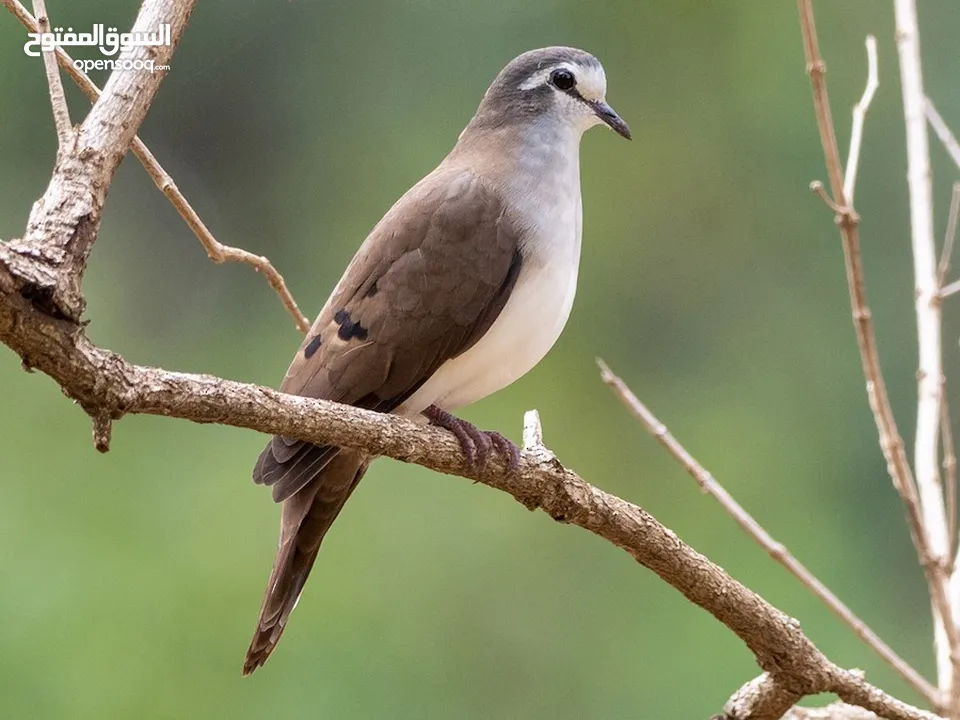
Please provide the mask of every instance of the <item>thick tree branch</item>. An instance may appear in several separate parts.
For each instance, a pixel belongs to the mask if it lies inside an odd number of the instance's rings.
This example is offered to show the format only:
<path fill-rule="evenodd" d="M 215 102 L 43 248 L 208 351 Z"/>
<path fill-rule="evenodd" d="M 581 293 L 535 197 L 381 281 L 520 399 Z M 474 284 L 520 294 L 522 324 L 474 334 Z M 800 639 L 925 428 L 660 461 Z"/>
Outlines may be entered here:
<path fill-rule="evenodd" d="M 764 673 L 750 681 L 737 690 L 724 706 L 722 714 L 715 717 L 711 720 L 778 720 L 800 700 L 802 696 L 786 688 L 771 673 Z"/>
<path fill-rule="evenodd" d="M 824 707 L 817 708 L 799 707 L 794 708 L 784 716 L 784 720 L 882 720 L 879 716 L 871 712 L 858 707 L 849 705 L 841 702 L 837 702 Z"/>
<path fill-rule="evenodd" d="M 823 707 L 791 707 L 798 698 L 788 690 L 774 677 L 768 673 L 764 673 L 740 688 L 730 699 L 724 707 L 724 712 L 711 720 L 776 720 L 781 717 L 785 720 L 880 720 L 878 715 L 860 707 L 842 702 L 836 702 Z"/>
<path fill-rule="evenodd" d="M 866 683 L 861 676 L 842 670 L 829 661 L 801 631 L 799 625 L 687 545 L 642 508 L 595 488 L 557 462 L 550 452 L 537 448 L 535 439 L 521 455 L 518 472 L 511 473 L 499 456 L 480 471 L 469 466 L 453 436 L 437 428 L 420 426 L 404 419 L 329 402 L 288 395 L 269 389 L 208 376 L 172 372 L 133 365 L 116 354 L 93 345 L 78 325 L 66 319 L 52 317 L 19 292 L 15 281 L 0 262 L 0 340 L 18 353 L 26 365 L 47 373 L 91 415 L 117 418 L 129 412 L 176 417 L 202 423 L 217 423 L 300 438 L 314 443 L 340 445 L 421 465 L 437 471 L 470 478 L 510 494 L 530 509 L 541 509 L 557 521 L 581 526 L 625 551 L 735 632 L 754 654 L 760 667 L 776 676 L 791 692 L 802 695 L 829 691 L 896 720 L 928 720 L 934 716 L 898 702 Z"/>

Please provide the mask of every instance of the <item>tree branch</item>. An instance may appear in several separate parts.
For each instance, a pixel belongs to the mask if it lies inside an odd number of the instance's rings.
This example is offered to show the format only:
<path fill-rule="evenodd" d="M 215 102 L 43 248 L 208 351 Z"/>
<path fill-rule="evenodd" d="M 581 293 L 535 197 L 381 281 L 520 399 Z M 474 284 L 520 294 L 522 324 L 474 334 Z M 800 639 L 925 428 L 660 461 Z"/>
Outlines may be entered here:
<path fill-rule="evenodd" d="M 784 716 L 784 720 L 882 720 L 875 714 L 857 707 L 838 702 L 821 708 L 795 707 Z"/>
<path fill-rule="evenodd" d="M 878 77 L 878 65 L 876 40 L 874 36 L 868 35 L 866 39 L 866 46 L 868 62 L 868 78 L 864 92 L 859 102 L 854 106 L 850 145 L 844 180 L 844 194 L 852 205 L 854 194 L 866 114 L 872 101 L 879 84 Z"/>
<path fill-rule="evenodd" d="M 43 52 L 42 56 L 48 83 L 53 115 L 58 139 L 58 153 L 64 153 L 68 148 L 73 135 L 73 131 L 62 83 L 55 58 L 49 53 Z M 39 31 L 43 33 L 51 32 L 50 24 L 43 0 L 33 0 L 34 11 L 36 14 Z"/>
<path fill-rule="evenodd" d="M 138 137 L 134 137 L 131 150 L 157 186 L 187 223 L 211 259 L 216 263 L 237 262 L 249 265 L 264 276 L 301 332 L 308 332 L 311 322 L 301 311 L 283 277 L 267 258 L 242 249 L 222 244 L 216 239 L 175 183 L 173 179 L 160 164 L 152 153 Z M 86 74 L 75 66 L 70 55 L 58 47 L 55 51 L 57 61 L 91 101 L 96 102 L 102 92 Z M 0 0 L 15 17 L 31 32 L 38 32 L 39 23 L 18 0 Z M 45 61 L 50 53 L 44 53 Z"/>
<path fill-rule="evenodd" d="M 926 114 L 926 96 L 924 90 L 915 0 L 894 0 L 895 19 L 906 135 L 911 238 L 915 283 L 915 309 L 918 336 L 917 417 L 914 452 L 915 475 L 929 550 L 935 562 L 945 568 L 953 563 L 949 555 L 952 542 L 949 536 L 939 466 L 942 372 L 940 287 L 937 275 L 937 258 L 934 235 L 932 188 Z M 951 715 L 956 718 L 960 712 L 960 643 L 954 606 L 959 600 L 948 592 L 945 605 L 935 596 L 935 640 L 939 687 L 950 694 Z"/>
<path fill-rule="evenodd" d="M 73 150 L 58 159 L 44 196 L 33 207 L 23 238 L 7 243 L 0 251 L 0 257 L 23 290 L 45 304 L 53 315 L 79 320 L 85 305 L 80 288 L 88 257 L 99 228 L 101 212 L 112 177 L 144 118 L 166 71 L 152 72 L 114 71 L 97 101 L 78 130 Z M 137 46 L 130 54 L 130 60 L 152 60 L 157 65 L 167 65 L 186 25 L 195 0 L 146 0 L 133 26 L 133 32 L 151 31 L 161 23 L 170 23 L 172 42 L 170 46 Z"/>
<path fill-rule="evenodd" d="M 935 617 L 935 626 L 945 629 L 947 647 L 958 648 L 957 626 L 950 620 L 952 615 L 944 548 L 940 546 L 946 526 L 945 520 L 937 525 L 936 492 L 927 481 L 923 488 L 931 496 L 922 508 L 916 485 L 890 403 L 881 369 L 871 314 L 866 301 L 865 284 L 858 234 L 859 217 L 846 198 L 842 182 L 843 172 L 831 114 L 825 79 L 825 66 L 819 49 L 811 0 L 798 0 L 805 55 L 813 94 L 815 114 L 823 147 L 832 196 L 826 200 L 836 216 L 835 220 L 840 229 L 851 305 L 869 403 L 876 423 L 881 447 L 893 485 L 903 500 L 911 536 L 928 584 Z M 942 493 L 939 514 L 943 518 Z M 928 418 L 924 404 L 924 422 Z M 939 422 L 939 402 L 936 406 Z M 928 506 L 931 517 L 926 516 Z"/>
<path fill-rule="evenodd" d="M 768 673 L 764 673 L 740 688 L 725 705 L 723 714 L 716 716 L 711 720 L 776 720 L 781 717 L 785 720 L 881 720 L 877 714 L 854 705 L 838 702 L 822 707 L 791 707 L 796 700 L 795 695 L 788 690 L 774 677 Z"/>
<path fill-rule="evenodd" d="M 831 691 L 846 701 L 895 720 L 935 720 L 935 716 L 896 700 L 865 681 L 860 673 L 844 670 L 830 662 L 801 631 L 798 624 L 687 545 L 642 508 L 598 489 L 561 465 L 544 444 L 536 415 L 527 416 L 524 450 L 514 471 L 498 456 L 479 470 L 467 462 L 456 439 L 449 433 L 400 418 L 213 377 L 173 372 L 131 364 L 115 353 L 93 346 L 83 330 L 81 281 L 99 226 L 100 215 L 113 174 L 147 112 L 162 76 L 115 72 L 78 132 L 74 148 L 56 163 L 49 188 L 35 205 L 23 239 L 0 245 L 0 340 L 19 354 L 25 367 L 39 369 L 54 379 L 94 419 L 95 437 L 102 450 L 109 441 L 109 423 L 129 413 L 144 413 L 242 427 L 391 457 L 442 472 L 470 478 L 510 494 L 529 509 L 541 509 L 557 521 L 580 526 L 620 548 L 730 628 L 752 651 L 760 667 L 792 697 Z M 186 25 L 193 0 L 146 0 L 134 28 L 147 29 L 169 21 L 175 46 Z M 155 64 L 168 64 L 174 47 L 138 51 L 152 54 Z"/>
<path fill-rule="evenodd" d="M 518 471 L 511 472 L 502 458 L 492 457 L 487 467 L 477 470 L 468 464 L 455 438 L 444 430 L 420 426 L 405 419 L 330 402 L 283 394 L 269 389 L 208 376 L 173 372 L 127 363 L 121 356 L 93 345 L 75 322 L 50 316 L 17 291 L 16 281 L 0 262 L 0 341 L 14 349 L 28 365 L 49 375 L 90 414 L 116 419 L 127 413 L 143 413 L 246 428 L 265 433 L 287 435 L 318 444 L 333 444 L 421 465 L 433 470 L 469 478 L 510 494 L 529 509 L 541 509 L 557 521 L 583 527 L 625 551 L 735 632 L 754 654 L 759 665 L 799 695 L 832 692 L 896 720 L 930 720 L 934 716 L 901 703 L 866 683 L 863 678 L 831 664 L 801 631 L 799 625 L 688 546 L 643 509 L 588 484 L 533 441 L 521 454 Z"/>
<path fill-rule="evenodd" d="M 652 436 L 667 450 L 694 479 L 705 493 L 711 495 L 747 534 L 754 540 L 779 564 L 795 577 L 817 597 L 843 622 L 931 704 L 938 705 L 940 693 L 933 686 L 891 648 L 783 545 L 775 540 L 672 435 L 667 428 L 636 396 L 621 378 L 615 375 L 603 361 L 598 359 L 603 380 L 646 430 Z"/>
<path fill-rule="evenodd" d="M 958 221 L 960 214 L 960 182 L 955 182 L 953 186 L 944 243 L 938 268 L 938 283 L 941 288 L 939 294 L 941 299 L 948 297 L 960 290 L 960 280 L 945 286 L 944 284 L 951 265 L 953 249 L 956 237 Z"/>
<path fill-rule="evenodd" d="M 737 690 L 724 706 L 722 714 L 714 717 L 710 720 L 777 720 L 782 717 L 800 700 L 802 696 L 786 688 L 771 673 L 763 673 Z"/>
<path fill-rule="evenodd" d="M 960 143 L 954 135 L 945 121 L 939 113 L 931 99 L 928 96 L 925 100 L 924 108 L 927 119 L 937 135 L 944 147 L 956 166 L 960 169 Z"/>

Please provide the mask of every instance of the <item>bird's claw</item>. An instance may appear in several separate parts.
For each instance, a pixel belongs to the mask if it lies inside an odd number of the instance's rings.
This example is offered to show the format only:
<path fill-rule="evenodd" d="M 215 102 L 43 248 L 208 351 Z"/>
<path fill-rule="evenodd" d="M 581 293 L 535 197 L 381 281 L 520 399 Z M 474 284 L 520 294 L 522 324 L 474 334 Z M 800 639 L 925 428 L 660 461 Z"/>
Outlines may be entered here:
<path fill-rule="evenodd" d="M 423 412 L 431 424 L 448 430 L 455 435 L 470 466 L 475 469 L 483 468 L 488 461 L 491 451 L 495 449 L 506 457 L 509 469 L 512 473 L 519 468 L 519 448 L 511 441 L 498 432 L 492 431 L 482 431 L 472 424 L 453 415 L 435 406 L 430 406 Z"/>

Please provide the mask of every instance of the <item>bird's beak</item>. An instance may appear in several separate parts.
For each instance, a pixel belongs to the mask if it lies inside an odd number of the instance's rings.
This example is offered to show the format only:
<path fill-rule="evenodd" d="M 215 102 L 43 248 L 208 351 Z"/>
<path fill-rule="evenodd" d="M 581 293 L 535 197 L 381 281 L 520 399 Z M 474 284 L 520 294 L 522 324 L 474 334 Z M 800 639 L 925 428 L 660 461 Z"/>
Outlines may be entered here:
<path fill-rule="evenodd" d="M 618 114 L 613 108 L 604 101 L 600 100 L 590 103 L 596 115 L 606 124 L 617 133 L 628 140 L 632 139 L 632 135 L 628 125 Z"/>

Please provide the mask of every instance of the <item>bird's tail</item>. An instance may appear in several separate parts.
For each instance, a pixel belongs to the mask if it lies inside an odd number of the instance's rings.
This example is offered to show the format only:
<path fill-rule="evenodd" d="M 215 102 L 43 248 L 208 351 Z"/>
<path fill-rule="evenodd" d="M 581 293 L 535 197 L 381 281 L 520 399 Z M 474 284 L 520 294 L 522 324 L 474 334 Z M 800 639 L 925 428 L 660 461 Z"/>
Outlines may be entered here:
<path fill-rule="evenodd" d="M 247 652 L 243 667 L 243 676 L 248 675 L 266 662 L 279 640 L 315 561 L 321 541 L 366 470 L 370 459 L 354 451 L 342 449 L 304 488 L 284 502 L 283 507 L 279 548 L 266 590 L 253 639 Z"/>

